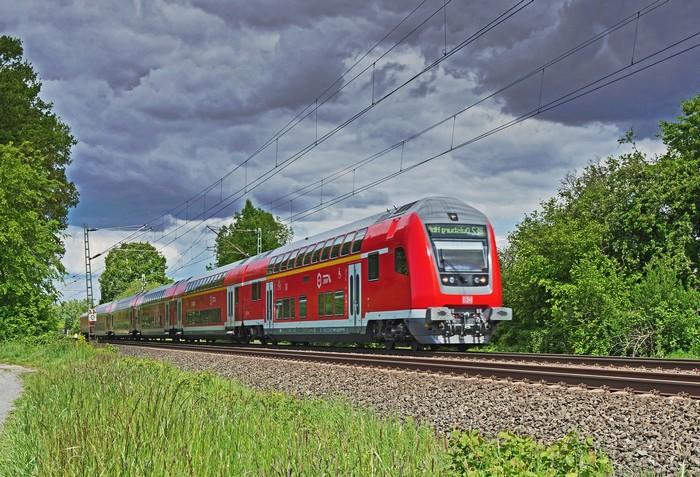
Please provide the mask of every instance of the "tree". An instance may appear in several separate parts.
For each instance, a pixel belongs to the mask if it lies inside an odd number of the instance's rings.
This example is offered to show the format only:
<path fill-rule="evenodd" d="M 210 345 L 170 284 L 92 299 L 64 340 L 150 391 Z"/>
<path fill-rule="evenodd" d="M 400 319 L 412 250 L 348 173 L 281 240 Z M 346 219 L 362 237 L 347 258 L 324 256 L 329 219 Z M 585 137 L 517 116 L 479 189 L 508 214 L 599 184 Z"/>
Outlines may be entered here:
<path fill-rule="evenodd" d="M 28 62 L 22 61 L 23 49 L 20 40 L 4 35 L 0 37 L 0 144 L 6 145 L 12 143 L 18 146 L 28 141 L 41 159 L 37 166 L 52 180 L 52 195 L 45 197 L 44 201 L 35 205 L 38 211 L 49 219 L 58 221 L 61 229 L 66 228 L 68 209 L 77 205 L 78 195 L 75 185 L 66 178 L 65 169 L 70 163 L 71 147 L 77 143 L 67 127 L 52 111 L 52 104 L 44 102 L 39 96 L 41 85 L 37 74 Z"/>
<path fill-rule="evenodd" d="M 218 232 L 216 240 L 216 263 L 217 267 L 257 254 L 257 229 L 261 229 L 262 235 L 262 252 L 273 249 L 290 242 L 293 236 L 292 228 L 283 224 L 270 213 L 254 207 L 251 201 L 247 200 L 242 210 L 235 213 L 233 224 L 221 227 Z"/>
<path fill-rule="evenodd" d="M 141 242 L 123 243 L 119 248 L 113 249 L 109 252 L 105 260 L 105 270 L 99 279 L 101 295 L 100 303 L 106 303 L 114 300 L 136 281 L 147 283 L 165 284 L 173 282 L 164 275 L 167 267 L 165 257 L 150 244 Z M 143 288 L 136 291 L 142 292 Z"/>
<path fill-rule="evenodd" d="M 89 309 L 86 298 L 81 300 L 71 300 L 52 305 L 52 310 L 59 328 L 63 332 L 67 332 L 70 334 L 76 333 L 80 331 L 80 324 L 79 317 Z"/>
<path fill-rule="evenodd" d="M 58 297 L 52 281 L 61 278 L 65 271 L 60 259 L 65 252 L 62 231 L 66 227 L 68 209 L 77 204 L 78 195 L 73 183 L 67 180 L 64 169 L 70 162 L 70 149 L 76 143 L 68 128 L 51 111 L 52 106 L 39 99 L 41 84 L 29 63 L 22 60 L 23 49 L 20 40 L 0 35 L 0 339 L 53 331 L 57 325 L 49 307 Z"/>
<path fill-rule="evenodd" d="M 659 161 L 655 171 L 661 179 L 653 192 L 660 196 L 666 223 L 672 225 L 671 229 L 674 235 L 674 242 L 684 249 L 689 262 L 689 278 L 697 278 L 697 271 L 700 267 L 700 94 L 680 104 L 684 115 L 678 117 L 676 122 L 661 121 L 661 138 L 668 148 L 668 152 Z"/>
<path fill-rule="evenodd" d="M 514 308 L 515 321 L 499 326 L 498 345 L 509 349 L 556 352 L 641 354 L 665 356 L 678 351 L 700 354 L 700 291 L 697 276 L 700 258 L 700 100 L 700 96 L 681 104 L 685 114 L 674 123 L 661 122 L 661 137 L 669 149 L 665 154 L 651 159 L 636 149 L 633 131 L 619 142 L 632 145 L 632 153 L 590 163 L 579 176 L 568 174 L 555 197 L 541 204 L 543 210 L 527 216 L 509 236 L 509 246 L 502 252 L 504 301 Z"/>
<path fill-rule="evenodd" d="M 42 157 L 26 143 L 21 149 L 10 145 L 0 145 L 0 339 L 29 334 L 38 334 L 55 329 L 48 309 L 57 296 L 52 280 L 61 278 L 63 270 L 60 258 L 65 251 L 61 239 L 59 222 L 48 218 L 36 210 L 35 204 L 40 203 L 47 197 L 51 197 L 54 182 L 41 168 Z"/>

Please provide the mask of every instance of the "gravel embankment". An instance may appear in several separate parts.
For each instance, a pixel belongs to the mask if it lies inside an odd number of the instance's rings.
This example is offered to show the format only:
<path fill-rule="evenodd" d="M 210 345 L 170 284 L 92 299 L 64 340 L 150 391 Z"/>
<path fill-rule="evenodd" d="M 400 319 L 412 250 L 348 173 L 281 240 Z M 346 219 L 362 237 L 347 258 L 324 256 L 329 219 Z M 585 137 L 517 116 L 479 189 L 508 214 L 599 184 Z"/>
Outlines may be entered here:
<path fill-rule="evenodd" d="M 700 476 L 700 401 L 677 397 L 671 398 L 533 384 L 511 383 L 486 379 L 430 375 L 401 371 L 366 369 L 343 366 L 284 361 L 127 347 L 120 347 L 122 354 L 163 358 L 182 368 L 193 370 L 211 370 L 225 377 L 233 378 L 254 389 L 281 391 L 301 397 L 343 397 L 356 406 L 373 408 L 381 414 L 398 414 L 429 422 L 439 432 L 448 433 L 453 429 L 479 429 L 483 435 L 492 436 L 503 429 L 530 435 L 547 444 L 558 439 L 571 430 L 583 436 L 590 436 L 612 459 L 619 475 L 639 475 L 639 469 L 652 469 L 659 475 L 676 476 L 685 468 L 685 477 Z"/>

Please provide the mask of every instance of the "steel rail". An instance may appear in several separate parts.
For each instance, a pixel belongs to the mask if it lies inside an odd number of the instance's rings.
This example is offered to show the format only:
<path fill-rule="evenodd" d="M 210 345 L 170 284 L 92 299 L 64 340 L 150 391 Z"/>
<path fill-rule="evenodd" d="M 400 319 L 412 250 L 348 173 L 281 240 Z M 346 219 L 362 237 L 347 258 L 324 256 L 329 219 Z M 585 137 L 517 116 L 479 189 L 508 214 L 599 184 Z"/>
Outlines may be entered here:
<path fill-rule="evenodd" d="M 475 352 L 473 353 L 463 353 L 456 357 L 466 357 L 478 359 L 527 360 L 548 363 L 597 365 L 604 366 L 633 367 L 652 369 L 673 369 L 700 372 L 700 360 L 694 359 L 678 359 L 635 357 L 599 356 L 587 355 L 519 353 L 495 352 Z M 451 353 L 435 353 L 440 356 L 450 356 Z"/>
<path fill-rule="evenodd" d="M 638 393 L 652 393 L 666 396 L 681 395 L 700 400 L 700 375 L 692 373 L 667 372 L 637 368 L 616 368 L 535 363 L 489 362 L 481 360 L 447 359 L 437 357 L 355 353 L 275 348 L 221 346 L 213 345 L 187 345 L 164 342 L 119 342 L 123 344 L 190 351 L 280 359 L 343 365 L 362 366 L 447 374 L 528 382 L 609 389 L 613 391 L 626 391 Z"/>

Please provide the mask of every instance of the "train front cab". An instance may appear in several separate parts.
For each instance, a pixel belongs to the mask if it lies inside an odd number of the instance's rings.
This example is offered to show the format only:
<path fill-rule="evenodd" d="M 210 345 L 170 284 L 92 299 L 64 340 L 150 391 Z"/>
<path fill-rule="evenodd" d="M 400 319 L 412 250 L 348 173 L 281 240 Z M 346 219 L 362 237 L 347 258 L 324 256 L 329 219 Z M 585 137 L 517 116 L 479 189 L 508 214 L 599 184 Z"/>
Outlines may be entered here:
<path fill-rule="evenodd" d="M 368 333 L 391 349 L 396 344 L 410 345 L 417 349 L 425 346 L 456 345 L 461 348 L 488 342 L 498 321 L 512 319 L 511 309 L 502 307 L 502 295 L 496 245 L 494 235 L 488 220 L 481 213 L 461 202 L 441 199 L 431 199 L 428 207 L 420 208 L 422 201 L 417 203 L 416 211 L 380 223 L 370 229 L 363 251 L 363 263 L 367 271 L 364 284 L 365 318 Z"/>

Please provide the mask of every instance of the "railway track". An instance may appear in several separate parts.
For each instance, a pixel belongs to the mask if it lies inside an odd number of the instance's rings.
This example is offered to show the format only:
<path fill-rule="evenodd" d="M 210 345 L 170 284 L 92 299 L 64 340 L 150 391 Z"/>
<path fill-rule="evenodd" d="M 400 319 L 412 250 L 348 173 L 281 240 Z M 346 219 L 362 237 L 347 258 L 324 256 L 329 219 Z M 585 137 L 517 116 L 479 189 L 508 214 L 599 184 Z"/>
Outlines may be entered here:
<path fill-rule="evenodd" d="M 677 395 L 700 399 L 700 362 L 692 360 L 665 360 L 603 357 L 506 353 L 471 353 L 458 355 L 446 353 L 411 355 L 372 351 L 357 352 L 337 349 L 329 350 L 240 346 L 227 346 L 207 344 L 179 344 L 168 342 L 119 342 L 119 345 L 144 346 L 170 349 L 234 355 L 358 366 L 376 367 L 527 382 L 535 382 L 640 393 L 650 393 L 667 396 Z"/>

